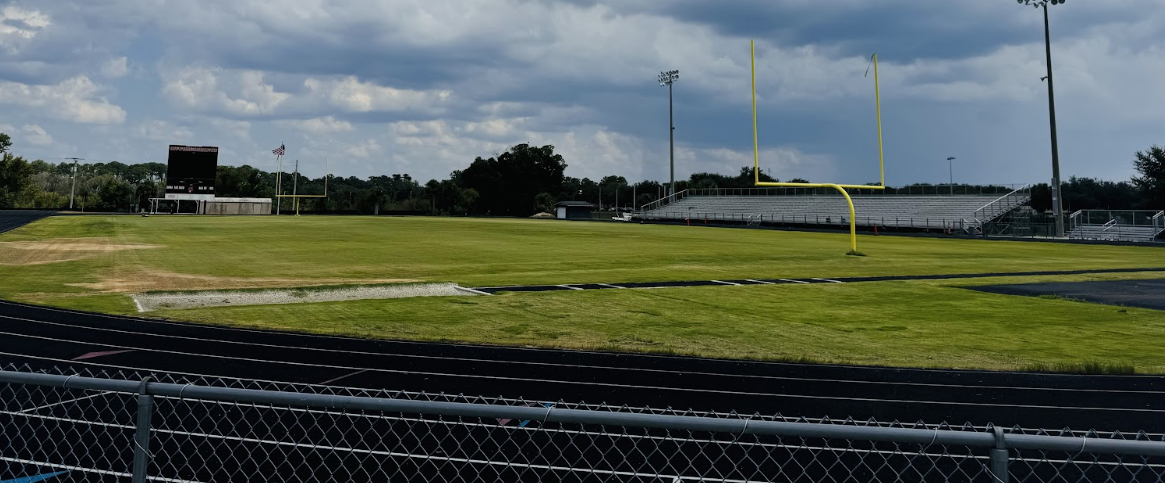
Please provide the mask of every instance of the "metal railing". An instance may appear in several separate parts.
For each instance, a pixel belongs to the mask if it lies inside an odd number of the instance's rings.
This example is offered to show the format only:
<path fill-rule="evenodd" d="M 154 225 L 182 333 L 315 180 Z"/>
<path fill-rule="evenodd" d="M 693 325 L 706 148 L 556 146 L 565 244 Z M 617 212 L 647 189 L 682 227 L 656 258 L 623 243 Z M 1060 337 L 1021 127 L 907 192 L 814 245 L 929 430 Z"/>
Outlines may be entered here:
<path fill-rule="evenodd" d="M 1018 207 L 1030 202 L 1031 198 L 1030 185 L 1024 185 L 996 199 L 976 210 L 973 214 L 973 218 L 981 231 L 984 223 L 989 223 L 1010 212 Z"/>
<path fill-rule="evenodd" d="M 1165 231 L 1165 211 L 1139 210 L 1078 210 L 1069 216 L 1069 238 L 1090 239 L 1105 239 L 1135 241 L 1155 241 L 1158 236 Z"/>
<path fill-rule="evenodd" d="M 193 481 L 559 481 L 728 482 L 775 481 L 806 482 L 939 481 L 1160 481 L 1165 475 L 1165 443 L 1142 434 L 1088 433 L 1029 434 L 1018 428 L 888 424 L 847 420 L 794 420 L 756 415 L 718 414 L 499 400 L 456 402 L 464 396 L 428 398 L 391 392 L 389 397 L 366 397 L 316 385 L 313 393 L 57 374 L 0 371 L 0 480 L 37 481 L 46 475 L 70 473 L 78 480 Z"/>
<path fill-rule="evenodd" d="M 635 214 L 637 220 L 664 221 L 680 221 L 688 224 L 737 223 L 752 226 L 762 225 L 775 226 L 829 226 L 848 227 L 848 215 L 801 214 L 793 215 L 773 212 L 767 213 L 734 213 L 708 212 L 692 210 L 676 211 L 659 210 Z M 856 225 L 870 230 L 891 228 L 915 231 L 927 229 L 949 231 L 953 234 L 971 234 L 974 225 L 959 217 L 944 218 L 938 217 L 886 217 L 858 215 L 855 219 Z"/>

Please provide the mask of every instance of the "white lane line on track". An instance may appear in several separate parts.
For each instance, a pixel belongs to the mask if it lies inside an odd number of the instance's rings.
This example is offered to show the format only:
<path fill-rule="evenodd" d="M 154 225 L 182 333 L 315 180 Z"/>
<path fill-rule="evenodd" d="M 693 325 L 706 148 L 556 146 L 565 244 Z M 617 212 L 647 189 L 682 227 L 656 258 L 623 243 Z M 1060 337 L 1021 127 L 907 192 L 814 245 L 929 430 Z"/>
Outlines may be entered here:
<path fill-rule="evenodd" d="M 35 411 L 54 407 L 70 403 L 104 396 L 110 394 L 115 394 L 111 391 L 104 391 L 96 394 L 65 400 L 54 403 L 17 411 L 21 413 L 27 413 Z"/>
<path fill-rule="evenodd" d="M 594 382 L 581 382 L 534 378 L 478 375 L 454 375 L 443 373 L 343 366 L 324 364 L 311 364 L 286 361 L 282 362 L 240 357 L 233 357 L 139 348 L 133 348 L 138 350 L 158 353 L 272 364 L 281 364 L 304 367 L 338 369 L 353 371 L 364 369 L 368 372 L 453 377 L 474 378 L 527 383 L 539 383 L 573 385 L 586 385 L 624 389 L 653 390 L 710 394 L 719 394 L 729 396 L 782 397 L 818 400 L 841 400 L 859 402 L 983 407 L 1000 407 L 1078 411 L 1109 411 L 1140 412 L 1154 414 L 1165 414 L 1165 409 L 1074 407 L 1039 405 L 974 403 L 947 401 L 930 401 L 823 396 L 779 393 L 766 393 L 712 389 L 704 388 L 694 389 L 659 386 Z M 77 342 L 49 337 L 0 332 L 1 335 L 68 343 Z M 117 348 L 130 348 L 111 344 L 94 344 Z"/>
<path fill-rule="evenodd" d="M 286 385 L 296 387 L 322 387 L 317 384 L 243 378 L 239 377 L 166 370 L 167 374 L 190 376 L 201 378 L 210 378 L 246 382 L 254 382 L 278 385 Z M 410 391 L 394 389 L 380 389 L 346 386 L 321 386 L 334 389 L 339 388 L 359 392 L 386 394 L 395 393 L 418 395 L 429 394 L 419 391 Z M 107 368 L 140 372 L 159 372 L 158 370 L 138 367 L 94 362 L 83 362 L 79 365 L 103 367 Z M 31 356 L 20 354 L 0 352 L 0 355 L 27 358 L 55 362 L 72 362 L 67 360 L 47 357 Z M 700 413 L 713 417 L 739 416 L 737 413 L 725 413 L 713 411 L 704 411 Z M 818 418 L 806 418 L 802 417 L 796 419 L 803 419 L 812 423 L 820 423 L 825 420 Z M 496 398 L 500 401 L 519 402 L 532 402 L 524 400 L 509 398 Z M 1030 432 L 1039 431 L 1039 428 L 1028 428 L 1020 427 L 1021 431 Z M 1145 433 L 1151 437 L 1165 437 L 1165 434 L 1157 433 Z M 974 429 L 989 430 L 989 426 L 979 426 L 971 425 Z M 926 429 L 935 429 L 940 425 L 934 424 L 926 425 Z M 1110 435 L 1114 433 L 1101 431 L 1100 435 Z M 631 409 L 646 409 L 644 408 L 628 407 Z M 373 395 L 368 397 L 386 397 Z M 552 401 L 540 401 L 544 402 L 555 403 Z M 1054 428 L 1046 428 L 1050 430 Z"/>
<path fill-rule="evenodd" d="M 557 286 L 573 290 L 584 290 L 584 289 L 577 287 L 572 286 L 568 284 L 563 284 L 561 285 L 557 285 Z"/>
<path fill-rule="evenodd" d="M 843 282 L 836 280 L 824 278 L 811 278 L 811 280 L 815 280 L 833 283 L 841 284 L 845 282 Z"/>
<path fill-rule="evenodd" d="M 335 340 L 359 343 L 375 343 L 429 347 L 438 347 L 451 345 L 431 342 L 399 340 L 386 341 L 335 335 L 313 334 L 271 329 L 251 329 L 169 321 L 137 317 L 119 316 L 51 307 L 31 305 L 1 300 L 0 305 L 55 312 L 151 325 L 222 332 L 313 339 L 322 341 Z M 534 347 L 495 346 L 465 343 L 456 345 L 463 348 L 476 348 L 496 351 L 562 354 L 564 350 Z M 831 364 L 826 363 L 813 366 L 824 368 L 839 368 L 854 372 L 869 371 L 886 371 L 884 367 Z M 694 358 L 690 356 L 673 356 L 654 354 L 623 354 L 624 358 L 655 359 L 669 361 L 676 360 L 689 361 Z M 751 365 L 803 368 L 806 364 L 775 361 L 747 361 Z M 1082 374 L 1052 374 L 1040 373 L 1040 377 L 1065 379 L 1094 378 L 1098 376 Z M 919 368 L 897 368 L 896 372 L 930 373 L 947 374 L 952 370 Z M 972 370 L 959 370 L 960 375 L 981 374 L 992 376 L 998 375 L 998 371 Z M 1162 380 L 1161 376 L 1123 376 L 1116 376 L 1124 380 Z M 571 350 L 570 353 L 604 356 L 612 356 L 609 352 Z M 0 315 L 0 318 L 50 323 L 43 321 Z M 219 342 L 247 343 L 236 341 L 226 341 L 219 339 L 207 339 Z M 144 332 L 121 331 L 127 333 L 157 335 Z M 789 282 L 809 283 L 795 280 L 778 279 Z M 71 327 L 92 328 L 88 326 L 67 325 Z M 1056 388 L 1038 388 L 1044 390 L 1059 390 Z M 971 387 L 992 387 L 988 386 L 966 386 Z M 1037 374 L 1018 372 L 1016 374 Z"/>
<path fill-rule="evenodd" d="M 791 279 L 777 279 L 786 282 L 802 284 L 807 284 L 811 282 L 806 282 L 806 281 Z"/>
<path fill-rule="evenodd" d="M 328 385 L 332 383 L 349 377 L 368 372 L 368 369 L 364 369 L 349 373 L 318 383 L 320 385 Z"/>
<path fill-rule="evenodd" d="M 624 287 L 616 285 L 603 283 L 597 283 L 596 285 L 604 286 L 606 287 L 618 289 L 626 289 L 626 287 Z"/>
<path fill-rule="evenodd" d="M 747 281 L 756 283 L 761 284 L 775 284 L 772 282 L 768 282 L 760 280 L 750 279 L 744 279 Z"/>
<path fill-rule="evenodd" d="M 711 280 L 711 282 L 734 286 L 740 286 L 741 284 L 730 282 L 723 281 L 719 280 Z"/>
<path fill-rule="evenodd" d="M 784 376 L 745 374 L 699 371 L 680 371 L 645 368 L 632 368 L 621 366 L 607 366 L 576 364 L 562 364 L 528 361 L 517 361 L 471 358 L 433 356 L 413 354 L 400 354 L 359 351 L 346 351 L 320 348 L 288 346 L 273 344 L 208 339 L 164 334 L 156 334 L 99 327 L 82 326 L 2 315 L 0 319 L 17 320 L 28 323 L 59 326 L 77 329 L 161 338 L 269 348 L 293 351 L 298 350 L 326 353 L 350 354 L 366 356 L 408 358 L 430 360 L 482 363 L 511 364 L 529 366 L 562 367 L 619 371 L 646 372 L 664 374 L 677 374 L 800 382 L 822 382 L 848 384 L 891 385 L 921 387 L 971 389 L 1026 390 L 1115 394 L 1165 394 L 1165 391 L 1081 389 L 1063 388 L 1044 388 L 1024 386 L 971 385 L 838 379 L 832 378 L 803 378 Z M 264 362 L 281 363 L 286 361 L 273 361 L 263 360 Z M 305 364 L 303 363 L 287 362 L 291 364 Z M 150 349 L 143 349 L 158 352 L 163 352 Z M 584 385 L 588 382 L 577 382 Z M 448 373 L 446 375 L 460 375 Z M 410 371 L 397 371 L 405 373 Z"/>

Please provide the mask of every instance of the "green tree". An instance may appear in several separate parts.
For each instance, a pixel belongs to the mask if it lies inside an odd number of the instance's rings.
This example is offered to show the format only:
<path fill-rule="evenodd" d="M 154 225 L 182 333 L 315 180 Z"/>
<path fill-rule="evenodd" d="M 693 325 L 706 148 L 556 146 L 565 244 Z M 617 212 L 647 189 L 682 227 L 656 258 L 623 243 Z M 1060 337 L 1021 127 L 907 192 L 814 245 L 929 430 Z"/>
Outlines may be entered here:
<path fill-rule="evenodd" d="M 0 132 L 0 154 L 6 153 L 10 148 L 12 144 L 10 136 L 4 133 Z"/>
<path fill-rule="evenodd" d="M 17 208 L 22 207 L 22 198 L 31 187 L 31 179 L 33 172 L 32 166 L 22 158 L 5 151 L 0 157 L 0 208 Z"/>
<path fill-rule="evenodd" d="M 557 192 L 562 189 L 566 164 L 561 155 L 555 153 L 552 145 L 537 147 L 519 143 L 498 156 L 485 159 L 479 157 L 467 168 L 451 178 L 461 189 L 475 189 L 481 197 L 474 206 L 475 212 L 488 212 L 495 215 L 526 216 L 532 214 L 535 196 L 539 193 Z"/>
<path fill-rule="evenodd" d="M 1140 193 L 1146 208 L 1153 209 L 1165 209 L 1165 149 L 1155 145 L 1143 153 L 1138 151 L 1135 156 L 1134 166 L 1141 176 L 1134 177 L 1132 181 Z"/>
<path fill-rule="evenodd" d="M 536 195 L 534 199 L 535 211 L 540 212 L 553 213 L 557 201 L 554 196 L 549 193 L 543 192 Z"/>

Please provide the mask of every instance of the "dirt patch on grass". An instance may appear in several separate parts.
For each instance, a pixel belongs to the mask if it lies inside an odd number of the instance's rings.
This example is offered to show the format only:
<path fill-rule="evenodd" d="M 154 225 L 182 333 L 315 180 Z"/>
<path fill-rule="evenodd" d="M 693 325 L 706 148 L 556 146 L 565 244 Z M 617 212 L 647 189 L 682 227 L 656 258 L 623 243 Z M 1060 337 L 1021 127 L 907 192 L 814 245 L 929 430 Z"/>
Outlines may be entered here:
<path fill-rule="evenodd" d="M 0 242 L 0 265 L 11 266 L 25 266 L 64 262 L 78 260 L 116 251 L 160 248 L 162 245 L 123 243 L 116 243 L 112 240 L 107 238 L 62 238 L 56 239 L 30 241 Z"/>
<path fill-rule="evenodd" d="M 152 291 L 175 291 L 232 289 L 303 287 L 326 285 L 344 285 L 398 283 L 420 282 L 414 279 L 363 279 L 341 278 L 309 279 L 263 277 L 232 277 L 188 274 L 160 271 L 137 270 L 129 273 L 121 273 L 105 277 L 100 282 L 90 283 L 76 283 L 68 285 L 107 292 L 124 293 L 134 293 Z"/>

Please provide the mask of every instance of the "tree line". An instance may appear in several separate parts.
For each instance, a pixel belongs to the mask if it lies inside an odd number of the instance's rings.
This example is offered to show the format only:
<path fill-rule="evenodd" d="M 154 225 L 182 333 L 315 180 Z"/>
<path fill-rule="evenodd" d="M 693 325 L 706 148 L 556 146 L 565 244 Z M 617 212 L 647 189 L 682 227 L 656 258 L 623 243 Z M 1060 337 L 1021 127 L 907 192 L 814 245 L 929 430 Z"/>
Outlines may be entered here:
<path fill-rule="evenodd" d="M 649 180 L 631 184 L 623 176 L 609 175 L 596 180 L 564 176 L 567 164 L 551 145 L 518 144 L 490 158 L 476 157 L 465 169 L 453 171 L 447 179 L 420 183 L 408 174 L 377 175 L 366 178 L 332 176 L 327 181 L 328 198 L 302 198 L 299 211 L 320 213 L 527 216 L 541 212 L 552 212 L 559 201 L 586 201 L 604 210 L 631 210 L 667 196 L 667 184 Z M 26 160 L 10 152 L 13 142 L 8 135 L 0 132 L 0 209 L 69 209 L 71 201 L 74 210 L 135 212 L 149 207 L 149 198 L 165 197 L 166 163 L 156 162 L 129 164 L 118 162 L 78 164 Z M 1090 209 L 1165 209 L 1165 149 L 1155 146 L 1135 154 L 1134 167 L 1139 175 L 1128 181 L 1113 182 L 1072 176 L 1062 186 L 1065 210 Z M 217 167 L 216 195 L 222 197 L 274 198 L 277 174 L 245 165 Z M 754 188 L 753 167 L 744 167 L 730 175 L 702 172 L 676 182 L 676 192 L 691 189 Z M 286 195 L 295 184 L 299 194 L 323 194 L 325 179 L 284 172 L 281 184 Z M 942 193 L 950 185 L 917 184 L 886 189 L 885 194 Z M 1051 209 L 1051 186 L 1044 184 L 1032 187 L 1032 207 L 1039 212 Z M 1000 192 L 1008 188 L 996 186 L 956 185 L 955 193 Z M 760 181 L 780 181 L 761 172 Z M 283 198 L 283 209 L 290 209 L 293 201 Z M 803 178 L 789 182 L 808 182 Z"/>

